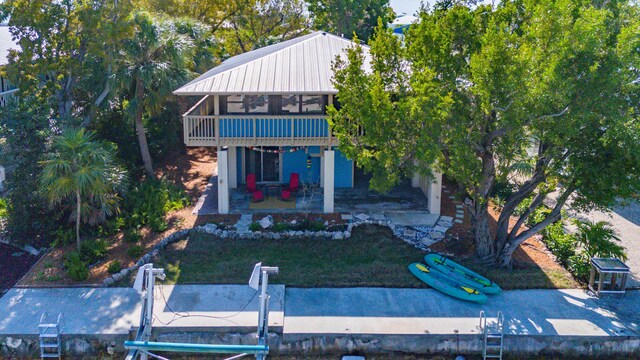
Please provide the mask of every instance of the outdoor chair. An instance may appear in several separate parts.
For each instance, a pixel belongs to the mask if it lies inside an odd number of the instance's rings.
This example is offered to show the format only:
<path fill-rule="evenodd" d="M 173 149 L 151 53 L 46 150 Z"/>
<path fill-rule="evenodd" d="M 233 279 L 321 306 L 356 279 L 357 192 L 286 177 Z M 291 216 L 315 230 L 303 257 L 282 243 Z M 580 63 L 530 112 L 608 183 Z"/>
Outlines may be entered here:
<path fill-rule="evenodd" d="M 251 195 L 251 201 L 256 202 L 264 200 L 264 195 L 262 191 L 257 188 L 256 179 L 256 175 L 252 173 L 247 175 L 246 183 L 247 185 L 247 190 Z"/>
<path fill-rule="evenodd" d="M 290 178 L 289 184 L 282 190 L 281 195 L 281 199 L 286 201 L 291 199 L 291 195 L 297 191 L 299 187 L 299 174 L 295 173 L 291 173 Z"/>

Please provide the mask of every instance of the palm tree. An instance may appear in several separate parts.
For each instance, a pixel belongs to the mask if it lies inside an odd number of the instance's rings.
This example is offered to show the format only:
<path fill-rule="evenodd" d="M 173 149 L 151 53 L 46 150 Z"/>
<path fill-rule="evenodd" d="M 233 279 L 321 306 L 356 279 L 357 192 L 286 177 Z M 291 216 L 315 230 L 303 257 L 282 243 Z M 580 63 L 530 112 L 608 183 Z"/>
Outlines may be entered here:
<path fill-rule="evenodd" d="M 589 220 L 577 220 L 575 223 L 577 230 L 575 236 L 577 242 L 581 247 L 589 259 L 593 257 L 613 257 L 618 258 L 624 261 L 628 259 L 624 247 L 615 242 L 621 241 L 612 225 L 605 221 L 593 222 Z"/>
<path fill-rule="evenodd" d="M 85 222 L 99 222 L 118 210 L 117 194 L 126 188 L 127 178 L 125 170 L 115 163 L 115 152 L 104 144 L 95 141 L 95 134 L 81 129 L 68 129 L 63 131 L 61 135 L 54 137 L 51 151 L 46 160 L 42 161 L 43 171 L 39 179 L 41 190 L 46 193 L 52 206 L 57 205 L 69 199 L 75 199 L 75 209 L 71 215 L 75 222 L 76 237 L 78 250 L 80 250 L 80 226 L 83 214 L 87 215 L 93 212 L 94 216 L 85 216 Z"/>
<path fill-rule="evenodd" d="M 121 53 L 123 69 L 121 77 L 127 80 L 122 82 L 133 92 L 133 97 L 130 101 L 129 108 L 133 114 L 145 172 L 149 178 L 155 178 L 151 156 L 149 152 L 143 121 L 144 110 L 151 111 L 156 110 L 162 105 L 162 101 L 177 87 L 184 84 L 190 75 L 189 66 L 192 59 L 193 43 L 189 37 L 177 32 L 174 23 L 166 19 L 152 17 L 148 12 L 136 12 L 133 17 L 135 28 L 133 36 L 129 39 L 124 41 Z"/>

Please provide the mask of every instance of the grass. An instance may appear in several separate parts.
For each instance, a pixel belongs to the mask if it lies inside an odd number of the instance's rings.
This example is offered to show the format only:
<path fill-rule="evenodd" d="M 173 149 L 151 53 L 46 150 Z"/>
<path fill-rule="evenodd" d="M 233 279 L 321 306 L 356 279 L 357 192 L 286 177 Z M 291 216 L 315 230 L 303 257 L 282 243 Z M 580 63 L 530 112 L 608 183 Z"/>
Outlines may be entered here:
<path fill-rule="evenodd" d="M 515 268 L 511 270 L 484 267 L 476 263 L 471 259 L 456 259 L 459 263 L 468 268 L 485 276 L 501 286 L 503 290 L 526 289 L 560 289 L 579 288 L 580 286 L 571 276 L 568 272 L 555 269 L 546 269 L 531 265 L 521 268 Z"/>
<path fill-rule="evenodd" d="M 165 268 L 168 284 L 242 284 L 247 282 L 254 264 L 260 261 L 267 265 L 280 267 L 280 273 L 272 278 L 273 283 L 296 287 L 376 287 L 423 288 L 427 286 L 411 275 L 407 269 L 409 263 L 422 261 L 424 253 L 395 237 L 388 228 L 377 226 L 362 226 L 354 229 L 351 239 L 341 240 L 286 239 L 276 240 L 238 240 L 220 239 L 212 235 L 198 234 L 169 246 L 155 259 L 155 263 Z M 505 289 L 530 289 L 575 288 L 579 286 L 567 273 L 556 269 L 544 269 L 534 266 L 511 270 L 485 268 L 467 259 L 459 262 L 493 280 Z"/>
<path fill-rule="evenodd" d="M 407 270 L 407 265 L 422 258 L 423 252 L 394 237 L 388 228 L 377 226 L 368 226 L 354 229 L 351 239 L 341 240 L 287 239 L 277 240 L 235 240 L 219 239 L 210 235 L 198 234 L 170 246 L 161 253 L 156 262 L 166 270 L 168 282 L 182 284 L 239 284 L 246 283 L 255 263 L 261 261 L 267 265 L 280 267 L 280 273 L 272 278 L 272 282 L 297 287 L 424 287 L 423 283 L 413 277 Z"/>

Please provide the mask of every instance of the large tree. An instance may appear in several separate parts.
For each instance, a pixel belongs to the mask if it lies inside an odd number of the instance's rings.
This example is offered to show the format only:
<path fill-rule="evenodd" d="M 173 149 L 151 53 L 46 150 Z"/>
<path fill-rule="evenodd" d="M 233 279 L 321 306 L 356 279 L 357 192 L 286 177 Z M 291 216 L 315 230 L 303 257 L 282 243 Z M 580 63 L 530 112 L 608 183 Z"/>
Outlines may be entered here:
<path fill-rule="evenodd" d="M 146 174 L 150 178 L 155 178 L 151 156 L 149 151 L 143 119 L 145 114 L 156 110 L 161 106 L 164 99 L 175 89 L 186 82 L 192 76 L 189 68 L 192 64 L 193 42 L 191 38 L 176 31 L 176 23 L 168 19 L 155 17 L 146 12 L 136 12 L 133 17 L 135 31 L 132 37 L 123 41 L 120 60 L 122 62 L 120 76 L 124 89 L 128 89 L 131 94 L 129 105 L 130 112 L 134 120 L 142 158 Z"/>
<path fill-rule="evenodd" d="M 9 18 L 10 31 L 21 47 L 10 55 L 11 64 L 8 68 L 9 75 L 18 81 L 22 97 L 28 96 L 37 98 L 40 103 L 51 108 L 52 119 L 63 121 L 77 121 L 87 125 L 96 114 L 97 110 L 104 106 L 112 93 L 115 56 L 120 41 L 128 32 L 130 23 L 125 20 L 131 9 L 128 1 L 115 2 L 110 0 L 87 1 L 75 0 L 56 1 L 48 0 L 8 0 L 0 4 L 0 20 Z"/>
<path fill-rule="evenodd" d="M 71 216 L 75 224 L 76 238 L 78 251 L 80 251 L 80 225 L 84 215 L 84 221 L 97 222 L 105 219 L 118 209 L 117 195 L 126 188 L 127 179 L 126 172 L 116 163 L 114 150 L 95 140 L 94 134 L 83 129 L 66 129 L 59 135 L 54 137 L 51 151 L 46 159 L 42 161 L 43 171 L 39 180 L 42 191 L 47 195 L 52 205 L 57 205 L 71 199 L 76 204 Z"/>
<path fill-rule="evenodd" d="M 314 26 L 318 29 L 343 35 L 351 39 L 355 33 L 357 37 L 366 41 L 373 33 L 373 31 L 380 18 L 385 25 L 392 19 L 392 11 L 389 5 L 389 0 L 307 0 L 309 12 L 311 13 Z"/>
<path fill-rule="evenodd" d="M 524 241 L 561 217 L 561 210 L 569 204 L 576 209 L 604 208 L 640 189 L 640 133 L 637 119 L 638 67 L 637 39 L 638 19 L 625 1 L 607 2 L 602 5 L 585 1 L 504 1 L 498 7 L 482 6 L 472 9 L 458 5 L 421 14 L 421 23 L 410 30 L 404 46 L 394 39 L 388 30 L 379 28 L 371 47 L 373 72 L 367 73 L 361 68 L 362 57 L 356 47 L 346 60 L 337 61 L 335 79 L 341 110 L 331 110 L 331 120 L 343 149 L 374 175 L 373 187 L 383 191 L 395 184 L 400 177 L 417 171 L 426 173 L 435 166 L 457 182 L 467 198 L 466 204 L 474 224 L 476 253 L 481 260 L 503 266 L 511 266 L 513 251 Z M 516 188 L 507 197 L 494 234 L 490 231 L 488 211 L 489 201 L 497 180 L 507 180 Z M 546 217 L 526 229 L 522 225 L 545 201 L 553 208 Z M 513 227 L 508 222 L 519 206 L 522 210 Z"/>

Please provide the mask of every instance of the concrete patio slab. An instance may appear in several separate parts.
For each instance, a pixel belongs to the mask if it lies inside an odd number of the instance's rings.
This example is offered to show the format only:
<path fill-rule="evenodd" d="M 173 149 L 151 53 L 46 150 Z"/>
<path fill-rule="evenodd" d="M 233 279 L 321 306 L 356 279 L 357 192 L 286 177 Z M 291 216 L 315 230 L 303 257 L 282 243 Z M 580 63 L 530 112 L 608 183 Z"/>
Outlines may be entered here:
<path fill-rule="evenodd" d="M 37 334 L 39 320 L 42 313 L 47 310 L 50 320 L 56 318 L 59 312 L 64 314 L 64 334 L 112 335 L 128 334 L 131 328 L 138 327 L 142 302 L 142 296 L 132 288 L 66 288 L 44 289 L 18 289 L 14 288 L 0 299 L 0 335 L 23 334 Z M 246 285 L 184 285 L 178 286 L 157 284 L 155 293 L 154 314 L 156 319 L 154 328 L 219 328 L 230 329 L 256 327 L 258 320 L 258 293 Z M 270 326 L 281 327 L 284 322 L 284 285 L 270 285 L 268 291 L 270 295 Z"/>
<path fill-rule="evenodd" d="M 389 213 L 388 215 L 390 219 L 395 225 L 400 226 L 424 226 L 433 227 L 436 223 L 440 215 L 432 214 L 425 212 L 418 212 L 404 213 L 398 212 L 396 213 Z"/>
<path fill-rule="evenodd" d="M 600 299 L 587 295 L 583 290 L 534 290 L 506 291 L 490 298 L 489 303 L 482 305 L 458 300 L 442 294 L 432 289 L 390 289 L 368 288 L 332 289 L 308 289 L 288 288 L 285 304 L 286 312 L 284 334 L 308 333 L 329 334 L 389 334 L 393 335 L 444 334 L 478 334 L 479 312 L 483 309 L 490 319 L 501 310 L 505 315 L 505 333 L 516 335 L 604 336 L 640 336 L 640 316 L 637 312 L 637 305 L 640 301 L 640 292 L 634 291 L 621 298 Z"/>

